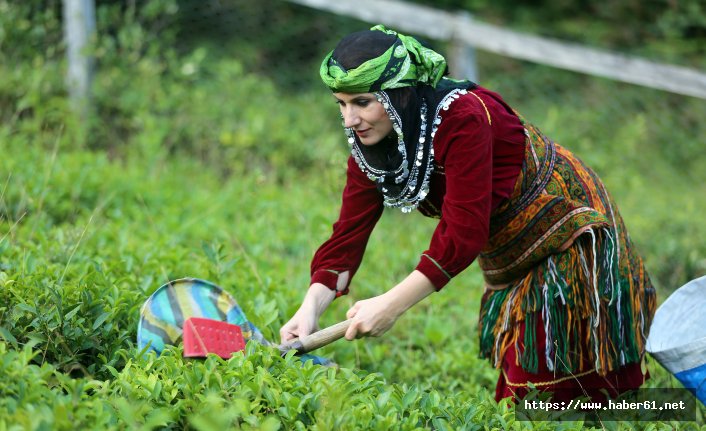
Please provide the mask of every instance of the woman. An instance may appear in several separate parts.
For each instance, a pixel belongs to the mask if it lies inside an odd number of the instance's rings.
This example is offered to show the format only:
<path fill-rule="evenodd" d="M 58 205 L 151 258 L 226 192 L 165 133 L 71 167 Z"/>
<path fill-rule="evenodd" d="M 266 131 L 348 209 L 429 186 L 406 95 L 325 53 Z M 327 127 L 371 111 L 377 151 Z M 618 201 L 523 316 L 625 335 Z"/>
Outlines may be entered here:
<path fill-rule="evenodd" d="M 518 115 L 497 94 L 468 81 L 447 79 L 445 58 L 412 38 L 378 26 L 345 37 L 321 64 L 320 75 L 339 105 L 351 149 L 341 210 L 331 236 L 317 251 L 311 265 L 311 285 L 299 309 L 280 331 L 282 342 L 316 331 L 319 317 L 335 297 L 345 294 L 364 254 L 367 240 L 385 206 L 408 212 L 415 209 L 439 220 L 427 251 L 421 254 L 419 263 L 406 279 L 379 296 L 357 302 L 346 314 L 352 321 L 345 338 L 383 335 L 408 308 L 443 287 L 477 258 L 487 284 L 481 305 L 479 329 L 481 354 L 501 369 L 495 399 L 526 394 L 528 381 L 541 390 L 555 391 L 555 400 L 585 395 L 601 398 L 602 388 L 612 396 L 642 384 L 647 375 L 641 368 L 646 337 L 655 306 L 655 294 L 639 256 L 634 251 L 618 211 L 598 177 L 576 157 L 552 141 Z"/>

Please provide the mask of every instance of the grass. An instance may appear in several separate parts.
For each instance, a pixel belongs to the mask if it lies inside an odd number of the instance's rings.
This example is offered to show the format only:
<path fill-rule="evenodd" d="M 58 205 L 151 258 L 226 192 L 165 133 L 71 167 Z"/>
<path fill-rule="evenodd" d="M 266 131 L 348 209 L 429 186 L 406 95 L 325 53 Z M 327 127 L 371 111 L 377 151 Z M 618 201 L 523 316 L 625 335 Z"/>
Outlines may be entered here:
<path fill-rule="evenodd" d="M 204 364 L 219 379 L 238 385 L 256 378 L 264 367 L 274 392 L 263 406 L 262 393 L 241 397 L 241 413 L 232 410 L 233 397 L 243 389 L 221 387 L 214 392 L 189 386 L 204 370 L 169 354 L 165 359 L 136 360 L 133 344 L 139 304 L 163 282 L 177 277 L 196 276 L 216 282 L 232 293 L 269 340 L 276 340 L 278 328 L 294 312 L 308 285 L 308 263 L 317 245 L 326 238 L 338 208 L 338 197 L 344 180 L 342 166 L 300 176 L 298 182 L 284 185 L 274 177 L 234 177 L 224 180 L 198 163 L 178 156 L 155 165 L 109 160 L 102 152 L 56 150 L 47 152 L 39 148 L 5 146 L 2 169 L 9 172 L 2 201 L 5 229 L 0 262 L 4 306 L 0 307 L 0 325 L 6 344 L 0 358 L 16 360 L 13 351 L 26 352 L 25 363 L 41 365 L 39 382 L 29 388 L 36 394 L 8 408 L 5 399 L 6 425 L 28 419 L 29 411 L 45 408 L 44 424 L 63 429 L 56 407 L 75 390 L 79 398 L 65 411 L 88 424 L 150 428 L 162 424 L 208 429 L 224 424 L 210 420 L 211 411 L 231 412 L 222 421 L 245 428 L 305 423 L 325 429 L 338 423 L 334 413 L 316 415 L 316 404 L 298 406 L 300 419 L 293 419 L 278 410 L 292 397 L 300 397 L 291 385 L 309 384 L 320 403 L 339 403 L 351 396 L 357 409 L 377 406 L 375 398 L 415 393 L 408 410 L 420 415 L 415 424 L 443 429 L 481 426 L 497 413 L 511 428 L 525 427 L 491 399 L 498 372 L 477 357 L 476 324 L 483 279 L 476 267 L 466 271 L 443 290 L 408 312 L 385 337 L 348 342 L 340 341 L 320 352 L 338 362 L 342 370 L 327 378 L 316 372 L 282 378 L 276 374 L 293 366 L 270 353 L 251 349 L 250 357 L 219 365 L 212 361 Z M 414 266 L 434 227 L 433 220 L 387 211 L 370 240 L 369 251 L 349 296 L 336 300 L 321 322 L 329 325 L 341 319 L 354 300 L 374 295 L 394 284 Z M 358 413 L 346 402 L 335 408 L 356 420 L 337 424 L 343 429 L 367 424 L 375 429 L 389 422 Z M 674 379 L 654 361 L 652 387 L 678 386 Z M 390 425 L 404 427 L 406 410 L 391 409 Z M 316 383 L 329 378 L 338 385 L 353 381 L 343 394 Z M 533 424 L 536 429 L 553 429 L 561 423 Z M 677 422 L 658 425 L 658 429 L 684 428 Z M 16 384 L 22 384 L 34 371 L 29 367 Z M 366 376 L 372 378 L 374 389 L 363 389 Z M 647 424 L 616 424 L 618 430 Z M 176 394 L 166 402 L 163 393 L 168 389 Z M 186 400 L 193 390 L 200 402 Z M 253 366 L 253 373 L 234 367 Z M 147 396 L 139 391 L 145 387 L 153 388 Z"/>
<path fill-rule="evenodd" d="M 159 358 L 140 356 L 133 345 L 140 306 L 154 290 L 170 279 L 189 276 L 209 279 L 229 291 L 268 339 L 276 341 L 279 327 L 293 314 L 307 289 L 311 256 L 329 234 L 339 206 L 347 152 L 334 107 L 324 90 L 292 94 L 248 72 L 236 58 L 215 55 L 203 46 L 182 55 L 162 44 L 170 35 L 153 36 L 137 21 L 125 18 L 119 8 L 104 8 L 99 16 L 114 32 L 97 41 L 95 53 L 101 65 L 96 81 L 94 114 L 85 125 L 70 114 L 61 76 L 60 21 L 49 11 L 30 26 L 31 7 L 18 8 L 0 0 L 0 27 L 6 52 L 0 52 L 0 231 L 0 429 L 421 429 L 582 429 L 585 423 L 517 422 L 514 410 L 492 400 L 498 372 L 478 356 L 476 325 L 482 288 L 481 272 L 473 265 L 442 290 L 407 312 L 384 337 L 337 343 L 320 351 L 340 364 L 338 371 L 308 366 L 254 345 L 230 360 L 186 361 L 177 347 Z M 706 194 L 703 145 L 705 102 L 482 55 L 482 84 L 498 91 L 529 120 L 596 169 L 616 199 L 635 243 L 644 256 L 662 302 L 673 289 L 706 271 L 705 227 L 701 221 L 706 204 L 697 198 Z M 322 326 L 340 321 L 354 301 L 375 295 L 394 285 L 414 268 L 436 225 L 432 219 L 387 210 L 374 232 L 349 296 L 337 299 L 322 318 Z M 704 429 L 704 406 L 699 407 L 696 423 L 604 423 L 606 429 Z M 650 388 L 680 387 L 676 379 L 652 360 Z"/>

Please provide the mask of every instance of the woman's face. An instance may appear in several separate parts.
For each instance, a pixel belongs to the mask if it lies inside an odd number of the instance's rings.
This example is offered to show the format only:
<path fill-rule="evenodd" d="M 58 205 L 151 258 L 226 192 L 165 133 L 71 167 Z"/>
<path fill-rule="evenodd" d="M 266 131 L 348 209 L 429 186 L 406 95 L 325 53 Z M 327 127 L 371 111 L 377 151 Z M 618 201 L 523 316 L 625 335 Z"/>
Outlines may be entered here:
<path fill-rule="evenodd" d="M 392 132 L 393 128 L 392 122 L 388 116 L 383 106 L 372 93 L 340 93 L 333 93 L 333 94 L 339 106 L 344 122 L 344 126 L 353 130 L 360 140 L 363 145 L 369 146 L 377 144 Z"/>

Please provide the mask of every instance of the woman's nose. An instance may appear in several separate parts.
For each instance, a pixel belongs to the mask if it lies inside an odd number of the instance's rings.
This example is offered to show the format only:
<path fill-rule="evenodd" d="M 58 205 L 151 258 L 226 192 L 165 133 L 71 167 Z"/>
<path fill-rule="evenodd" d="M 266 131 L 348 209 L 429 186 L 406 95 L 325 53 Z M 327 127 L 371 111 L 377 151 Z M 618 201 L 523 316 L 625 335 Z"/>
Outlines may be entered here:
<path fill-rule="evenodd" d="M 348 128 L 356 127 L 361 121 L 359 116 L 355 109 L 352 109 L 347 107 L 341 111 L 342 113 L 344 121 L 344 126 Z"/>

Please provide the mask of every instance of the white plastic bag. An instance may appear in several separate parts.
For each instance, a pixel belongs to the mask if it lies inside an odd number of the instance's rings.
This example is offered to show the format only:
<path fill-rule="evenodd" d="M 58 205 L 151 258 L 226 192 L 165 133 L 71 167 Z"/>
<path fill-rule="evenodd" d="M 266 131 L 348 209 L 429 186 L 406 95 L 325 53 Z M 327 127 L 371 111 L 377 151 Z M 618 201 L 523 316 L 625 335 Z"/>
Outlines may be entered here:
<path fill-rule="evenodd" d="M 678 379 L 684 386 L 694 393 L 699 400 L 706 405 L 706 276 L 694 280 L 681 287 L 666 299 L 656 312 L 651 327 L 646 347 L 647 351 Z"/>

